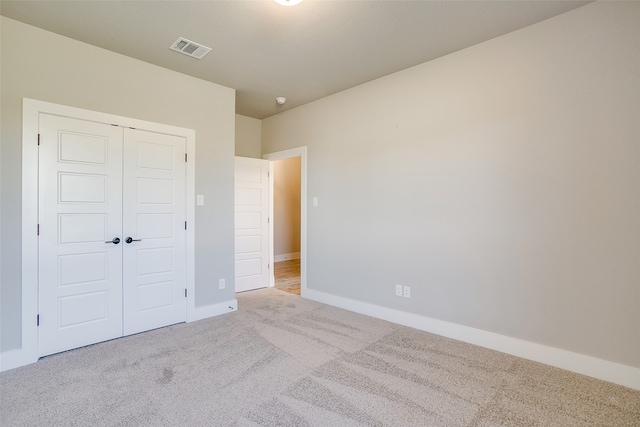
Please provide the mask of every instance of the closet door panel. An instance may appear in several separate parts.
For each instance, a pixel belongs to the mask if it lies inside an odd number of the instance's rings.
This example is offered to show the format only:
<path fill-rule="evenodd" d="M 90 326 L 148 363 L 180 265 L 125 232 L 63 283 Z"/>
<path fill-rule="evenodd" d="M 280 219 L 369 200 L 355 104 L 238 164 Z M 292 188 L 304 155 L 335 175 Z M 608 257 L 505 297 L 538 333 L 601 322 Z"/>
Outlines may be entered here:
<path fill-rule="evenodd" d="M 186 321 L 186 291 L 185 172 L 185 138 L 134 129 L 125 129 L 123 210 L 124 244 L 123 290 L 124 294 L 124 331 L 126 335 Z"/>
<path fill-rule="evenodd" d="M 39 355 L 43 356 L 122 336 L 122 244 L 115 244 L 113 239 L 122 238 L 122 128 L 73 118 L 41 114 L 39 120 L 40 129 L 39 170 Z"/>

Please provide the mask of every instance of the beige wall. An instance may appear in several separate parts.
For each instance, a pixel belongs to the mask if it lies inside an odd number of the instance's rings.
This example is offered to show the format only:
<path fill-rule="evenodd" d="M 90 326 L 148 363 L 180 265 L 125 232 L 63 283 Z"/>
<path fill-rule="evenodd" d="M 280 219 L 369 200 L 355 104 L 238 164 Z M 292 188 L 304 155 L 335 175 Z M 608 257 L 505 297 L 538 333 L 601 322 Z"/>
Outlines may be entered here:
<path fill-rule="evenodd" d="M 261 145 L 261 120 L 256 119 L 236 114 L 235 131 L 235 155 L 241 157 L 262 158 Z"/>
<path fill-rule="evenodd" d="M 300 200 L 301 166 L 300 157 L 293 157 L 273 162 L 274 188 L 274 256 L 282 255 L 300 253 Z"/>
<path fill-rule="evenodd" d="M 263 120 L 263 152 L 274 152 L 302 145 L 308 146 L 308 234 L 307 285 L 311 289 L 510 336 L 640 368 L 640 184 L 640 2 L 597 2 L 507 35 Z M 411 286 L 411 299 L 394 297 L 394 283 Z M 312 196 L 318 196 L 319 206 L 311 207 Z"/>
<path fill-rule="evenodd" d="M 2 17 L 1 22 L 1 97 L 2 143 L 1 198 L 2 204 L 1 241 L 1 350 L 20 348 L 21 314 L 21 155 L 22 98 L 25 97 L 139 119 L 196 129 L 196 194 L 204 194 L 208 204 L 196 208 L 195 275 L 196 307 L 232 300 L 234 296 L 234 262 L 233 201 L 235 94 L 234 90 L 174 72 L 63 37 Z M 226 278 L 228 285 L 225 290 L 218 290 L 218 278 Z"/>

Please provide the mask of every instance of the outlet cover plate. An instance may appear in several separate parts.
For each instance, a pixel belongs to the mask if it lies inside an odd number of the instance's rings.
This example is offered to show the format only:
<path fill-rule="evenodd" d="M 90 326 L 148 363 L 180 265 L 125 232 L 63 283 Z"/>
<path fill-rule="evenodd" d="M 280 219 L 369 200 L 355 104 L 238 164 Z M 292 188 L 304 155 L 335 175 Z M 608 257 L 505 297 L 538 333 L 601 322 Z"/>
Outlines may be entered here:
<path fill-rule="evenodd" d="M 403 289 L 402 285 L 395 285 L 395 292 L 396 296 L 403 296 Z"/>
<path fill-rule="evenodd" d="M 404 298 L 411 298 L 410 289 L 410 287 L 408 286 L 404 286 L 403 289 L 403 294 Z"/>

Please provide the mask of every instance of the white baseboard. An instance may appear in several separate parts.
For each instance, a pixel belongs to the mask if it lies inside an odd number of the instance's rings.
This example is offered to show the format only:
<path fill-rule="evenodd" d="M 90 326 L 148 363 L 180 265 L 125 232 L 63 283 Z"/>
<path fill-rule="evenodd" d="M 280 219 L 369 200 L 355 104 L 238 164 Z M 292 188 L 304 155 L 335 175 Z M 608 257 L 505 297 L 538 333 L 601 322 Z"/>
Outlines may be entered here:
<path fill-rule="evenodd" d="M 350 299 L 310 289 L 307 289 L 304 296 L 306 298 L 362 314 L 458 340 L 574 372 L 628 387 L 633 389 L 640 390 L 640 368 L 633 367 L 531 342 L 461 325 Z"/>
<path fill-rule="evenodd" d="M 34 359 L 28 352 L 23 349 L 17 349 L 13 350 L 7 351 L 0 353 L 0 372 L 16 368 L 27 365 L 33 363 L 37 362 L 37 357 Z"/>
<path fill-rule="evenodd" d="M 0 353 L 0 372 L 37 362 L 38 358 L 33 356 L 34 352 L 30 352 L 25 349 L 17 349 Z M 191 322 L 219 315 L 237 311 L 237 300 L 235 299 L 226 302 L 202 307 L 196 307 L 194 313 L 187 318 L 187 322 Z"/>
<path fill-rule="evenodd" d="M 296 252 L 298 253 L 293 253 L 277 255 L 274 255 L 274 262 L 279 262 L 288 260 L 299 259 L 301 258 L 300 252 Z"/>
<path fill-rule="evenodd" d="M 187 319 L 187 322 L 191 322 L 215 316 L 232 312 L 237 310 L 237 301 L 234 297 L 234 299 L 225 302 L 207 306 L 200 307 L 196 307 L 193 314 Z"/>

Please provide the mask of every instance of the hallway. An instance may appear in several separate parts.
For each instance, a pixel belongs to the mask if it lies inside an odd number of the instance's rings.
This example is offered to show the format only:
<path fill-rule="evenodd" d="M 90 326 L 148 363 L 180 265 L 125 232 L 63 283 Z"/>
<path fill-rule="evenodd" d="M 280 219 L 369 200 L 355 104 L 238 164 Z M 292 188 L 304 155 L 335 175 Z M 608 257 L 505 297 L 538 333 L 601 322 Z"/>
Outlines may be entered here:
<path fill-rule="evenodd" d="M 275 288 L 296 295 L 300 295 L 300 259 L 294 259 L 274 263 Z"/>

